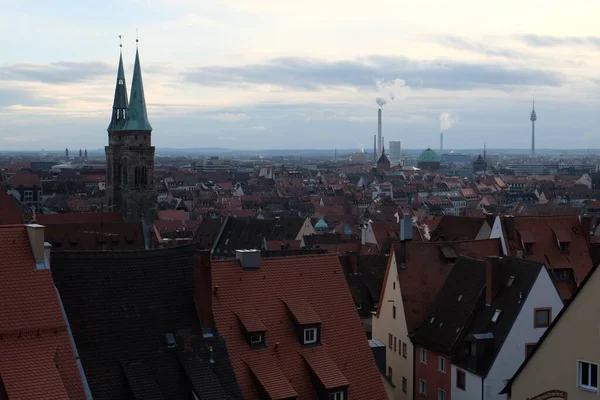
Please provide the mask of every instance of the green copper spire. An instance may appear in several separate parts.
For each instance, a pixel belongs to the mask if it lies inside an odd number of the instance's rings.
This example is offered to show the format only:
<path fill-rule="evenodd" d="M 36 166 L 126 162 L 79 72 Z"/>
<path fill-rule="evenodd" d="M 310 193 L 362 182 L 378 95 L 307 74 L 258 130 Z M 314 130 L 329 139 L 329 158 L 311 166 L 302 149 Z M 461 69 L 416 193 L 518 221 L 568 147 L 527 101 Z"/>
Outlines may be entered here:
<path fill-rule="evenodd" d="M 130 99 L 129 109 L 128 111 L 127 120 L 123 129 L 127 131 L 152 131 L 152 128 L 148 120 L 145 100 L 141 70 L 138 51 L 136 48 L 136 53 L 135 62 Z"/>
<path fill-rule="evenodd" d="M 123 130 L 125 124 L 128 106 L 127 92 L 126 87 L 124 70 L 123 66 L 122 53 L 120 55 L 118 71 L 111 120 L 108 129 L 109 132 Z"/>

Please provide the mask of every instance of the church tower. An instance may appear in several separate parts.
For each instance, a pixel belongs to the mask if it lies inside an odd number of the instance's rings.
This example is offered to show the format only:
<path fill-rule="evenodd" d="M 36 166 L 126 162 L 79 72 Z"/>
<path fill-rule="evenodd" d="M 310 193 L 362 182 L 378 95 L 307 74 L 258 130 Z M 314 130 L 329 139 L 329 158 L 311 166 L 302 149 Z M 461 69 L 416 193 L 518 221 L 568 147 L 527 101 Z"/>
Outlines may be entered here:
<path fill-rule="evenodd" d="M 146 107 L 138 48 L 136 53 L 130 98 L 128 103 L 123 64 L 121 51 L 111 119 L 108 129 L 109 144 L 105 148 L 107 167 L 106 191 L 107 203 L 111 211 L 120 211 L 126 220 L 134 221 L 142 219 L 148 222 L 154 221 L 155 215 L 156 198 L 153 185 L 155 148 L 151 144 L 151 136 L 152 128 L 148 120 Z"/>

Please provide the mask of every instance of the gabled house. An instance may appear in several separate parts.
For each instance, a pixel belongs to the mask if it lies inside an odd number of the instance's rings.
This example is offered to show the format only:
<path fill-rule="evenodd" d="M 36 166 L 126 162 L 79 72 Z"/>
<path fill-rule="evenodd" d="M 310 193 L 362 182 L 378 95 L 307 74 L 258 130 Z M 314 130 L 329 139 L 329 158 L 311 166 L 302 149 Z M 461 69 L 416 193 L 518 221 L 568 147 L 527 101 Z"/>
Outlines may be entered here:
<path fill-rule="evenodd" d="M 61 302 L 53 282 L 50 267 L 49 247 L 44 244 L 44 226 L 32 224 L 30 225 L 0 225 L 0 330 L 0 399 L 89 399 L 85 376 L 78 361 L 77 349 L 72 346 L 72 337 L 68 322 L 63 312 Z"/>
<path fill-rule="evenodd" d="M 23 223 L 21 213 L 19 209 L 16 204 L 16 200 L 10 195 L 0 185 L 0 225 L 15 224 L 19 224 Z"/>
<path fill-rule="evenodd" d="M 190 246 L 153 250 L 116 252 L 61 252 L 52 254 L 52 274 L 63 304 L 93 399 L 242 399 L 230 361 L 226 345 L 222 337 L 216 332 L 203 332 L 197 306 L 205 294 L 197 291 L 206 289 L 200 283 L 203 278 L 199 272 L 201 254 Z"/>
<path fill-rule="evenodd" d="M 504 388 L 504 383 L 516 370 L 563 306 L 560 296 L 543 264 L 510 257 L 486 257 L 484 261 L 466 257 L 460 257 L 429 310 L 426 317 L 412 336 L 416 356 L 415 363 L 415 395 L 435 396 L 439 399 L 500 399 L 499 392 Z"/>
<path fill-rule="evenodd" d="M 414 356 L 416 358 L 410 338 L 424 320 L 430 307 L 435 301 L 437 294 L 443 286 L 454 265 L 460 256 L 465 256 L 482 259 L 489 255 L 502 256 L 502 246 L 499 239 L 446 242 L 411 242 L 410 237 L 401 232 L 402 241 L 394 244 L 388 262 L 377 311 L 373 319 L 373 339 L 380 340 L 388 345 L 386 359 L 388 377 L 395 386 L 395 395 L 397 399 L 413 399 Z"/>
<path fill-rule="evenodd" d="M 8 180 L 9 187 L 18 192 L 20 197 L 20 201 L 27 206 L 36 210 L 36 211 L 40 211 L 42 204 L 42 183 L 39 175 L 28 170 L 20 170 Z"/>
<path fill-rule="evenodd" d="M 587 218 L 580 219 L 578 215 L 559 215 L 557 216 L 540 216 L 498 217 L 501 221 L 504 242 L 506 243 L 506 254 L 512 256 L 542 263 L 548 268 L 564 300 L 568 300 L 592 268 L 592 262 L 589 251 L 591 221 Z"/>
<path fill-rule="evenodd" d="M 205 329 L 213 328 L 224 336 L 242 395 L 246 400 L 271 399 L 322 399 L 326 400 L 367 399 L 379 400 L 387 398 L 384 386 L 358 316 L 336 254 L 280 258 L 261 258 L 259 251 L 237 251 L 235 260 L 210 261 L 208 256 L 202 266 L 202 279 L 198 284 L 203 286 L 200 292 L 206 294 L 195 303 L 200 307 L 201 320 Z"/>
<path fill-rule="evenodd" d="M 551 399 L 589 400 L 597 398 L 600 391 L 600 342 L 598 338 L 598 315 L 600 315 L 600 302 L 598 302 L 598 294 L 600 290 L 600 275 L 597 265 L 585 278 L 570 301 L 554 319 L 552 323 L 513 376 L 501 393 L 511 399 L 530 399 L 534 400 Z"/>

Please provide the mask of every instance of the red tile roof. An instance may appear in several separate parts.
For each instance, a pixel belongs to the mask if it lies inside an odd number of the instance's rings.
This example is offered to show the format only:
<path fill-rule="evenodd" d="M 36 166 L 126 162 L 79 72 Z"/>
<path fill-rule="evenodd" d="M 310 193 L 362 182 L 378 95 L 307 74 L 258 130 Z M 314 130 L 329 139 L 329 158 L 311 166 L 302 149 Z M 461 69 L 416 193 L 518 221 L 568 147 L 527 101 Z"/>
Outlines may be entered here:
<path fill-rule="evenodd" d="M 162 210 L 158 212 L 158 218 L 159 220 L 168 221 L 180 221 L 187 220 L 186 213 L 184 210 Z"/>
<path fill-rule="evenodd" d="M 29 188 L 36 187 L 41 188 L 41 181 L 39 175 L 38 175 L 27 170 L 21 170 L 11 177 L 9 181 L 9 185 L 14 188 L 24 187 Z"/>
<path fill-rule="evenodd" d="M 315 389 L 307 363 L 309 358 L 315 372 L 324 383 L 340 382 L 340 372 L 349 383 L 348 399 L 387 399 L 386 394 L 365 336 L 337 256 L 325 255 L 277 258 L 263 258 L 259 270 L 243 270 L 238 260 L 212 261 L 212 286 L 219 286 L 218 292 L 212 296 L 214 319 L 218 330 L 225 339 L 239 385 L 245 398 L 251 400 L 259 398 L 252 375 L 261 375 L 260 382 L 266 374 L 270 380 L 264 384 L 267 390 L 273 390 L 277 398 L 287 395 L 294 396 L 286 385 L 290 384 L 300 399 L 316 399 Z M 250 350 L 234 312 L 250 304 L 266 328 L 266 348 Z M 283 298 L 301 321 L 314 321 L 316 316 L 321 322 L 321 344 L 315 347 L 317 355 L 313 355 L 299 343 L 292 316 Z M 281 372 L 281 376 L 270 370 L 274 365 Z M 332 363 L 322 360 L 328 356 Z M 336 365 L 335 370 L 326 367 Z"/>
<path fill-rule="evenodd" d="M 0 225 L 15 224 L 21 224 L 23 221 L 19 210 L 15 203 L 15 201 L 12 196 L 7 193 L 1 186 L 0 189 Z"/>
<path fill-rule="evenodd" d="M 0 375 L 9 399 L 24 399 L 49 398 L 53 399 L 84 398 L 83 387 L 79 374 L 57 294 L 49 269 L 36 269 L 28 235 L 24 225 L 0 225 L 0 294 L 0 357 Z"/>
<path fill-rule="evenodd" d="M 329 390 L 346 386 L 350 383 L 333 360 L 329 357 L 328 352 L 321 348 L 310 348 L 302 350 L 302 355 L 316 376 L 325 388 Z"/>
<path fill-rule="evenodd" d="M 527 240 L 533 240 L 532 254 L 524 254 L 523 257 L 528 260 L 540 262 L 546 265 L 547 269 L 571 269 L 576 279 L 580 284 L 592 268 L 592 262 L 586 237 L 583 232 L 582 225 L 577 215 L 562 215 L 560 216 L 520 216 L 514 217 L 514 233 L 509 237 L 510 224 L 507 224 L 508 218 L 502 217 L 502 227 L 507 246 L 507 250 L 511 256 L 517 256 L 518 251 L 523 251 L 521 232 L 525 231 L 532 237 Z M 563 242 L 569 242 L 568 253 L 562 253 L 557 240 L 557 234 Z"/>
<path fill-rule="evenodd" d="M 445 242 L 410 242 L 406 244 L 406 269 L 401 269 L 398 261 L 397 268 L 408 330 L 411 332 L 418 328 L 429 309 L 446 280 L 454 265 L 447 262 L 444 256 L 444 252 L 448 253 L 451 248 L 457 256 L 465 256 L 481 260 L 488 256 L 502 256 L 502 247 L 499 239 L 489 239 L 488 240 Z M 401 244 L 397 242 L 394 246 L 394 253 L 397 261 L 401 249 Z M 380 301 L 384 300 L 384 295 L 380 295 Z M 389 272 L 386 271 L 386 279 Z M 388 268 L 392 267 L 390 262 Z"/>
<path fill-rule="evenodd" d="M 251 333 L 262 332 L 266 331 L 266 326 L 262 322 L 258 316 L 256 310 L 250 309 L 235 310 L 234 313 L 237 316 L 247 332 Z"/>
<path fill-rule="evenodd" d="M 264 354 L 263 359 L 251 361 L 247 363 L 249 369 L 252 374 L 258 381 L 272 400 L 281 400 L 293 398 L 299 396 L 281 370 L 277 367 L 277 360 L 268 354 Z"/>
<path fill-rule="evenodd" d="M 49 214 L 37 214 L 35 219 L 37 223 L 42 225 L 63 224 L 92 223 L 101 223 L 118 222 L 122 221 L 122 216 L 120 212 L 110 212 L 106 213 L 92 212 L 82 212 L 80 213 L 71 213 Z"/>

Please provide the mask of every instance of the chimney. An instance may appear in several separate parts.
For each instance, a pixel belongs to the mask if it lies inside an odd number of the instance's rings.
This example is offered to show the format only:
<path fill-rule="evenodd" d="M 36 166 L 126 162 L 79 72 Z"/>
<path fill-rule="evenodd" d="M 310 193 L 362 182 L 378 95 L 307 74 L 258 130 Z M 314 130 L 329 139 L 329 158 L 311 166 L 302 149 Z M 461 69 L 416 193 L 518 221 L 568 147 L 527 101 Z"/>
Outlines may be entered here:
<path fill-rule="evenodd" d="M 405 241 L 412 240 L 412 219 L 409 215 L 404 215 L 402 219 L 400 221 L 400 241 Z"/>
<path fill-rule="evenodd" d="M 500 263 L 502 258 L 495 256 L 487 256 L 485 261 L 486 265 L 486 305 L 490 306 L 496 293 L 498 288 L 499 272 Z"/>
<path fill-rule="evenodd" d="M 210 250 L 200 250 L 196 252 L 194 259 L 194 296 L 197 310 L 203 332 L 204 337 L 212 337 L 212 331 L 214 327 L 214 320 L 212 306 L 212 301 L 213 295 L 217 295 L 215 290 L 213 294 L 211 271 L 211 254 Z"/>
<path fill-rule="evenodd" d="M 260 269 L 261 255 L 260 250 L 256 250 L 236 250 L 236 259 L 240 261 L 241 266 L 243 270 L 256 270 Z"/>
<path fill-rule="evenodd" d="M 352 270 L 353 274 L 358 274 L 358 253 L 355 251 L 347 251 L 346 254 L 350 263 Z"/>
<path fill-rule="evenodd" d="M 443 132 L 441 132 L 440 135 L 440 153 L 443 152 Z"/>
<path fill-rule="evenodd" d="M 505 226 L 507 234 L 508 240 L 514 240 L 515 238 L 515 231 L 514 216 L 510 215 L 506 217 L 505 222 Z"/>
<path fill-rule="evenodd" d="M 46 243 L 44 240 L 44 226 L 37 224 L 27 224 L 26 228 L 30 244 L 35 261 L 36 269 L 50 269 L 50 250 L 51 246 L 49 243 L 46 248 Z"/>
<path fill-rule="evenodd" d="M 374 135 L 374 144 L 373 151 L 374 149 L 373 158 L 373 159 L 374 164 L 377 160 L 377 154 L 376 135 Z"/>
<path fill-rule="evenodd" d="M 382 111 L 380 107 L 378 110 L 378 138 L 377 136 L 378 141 L 378 145 L 377 152 L 378 150 L 378 155 L 380 155 L 382 150 Z"/>
<path fill-rule="evenodd" d="M 589 249 L 590 244 L 591 228 L 592 217 L 587 215 L 586 215 L 581 218 L 581 224 L 584 237 L 586 241 L 586 243 Z"/>

